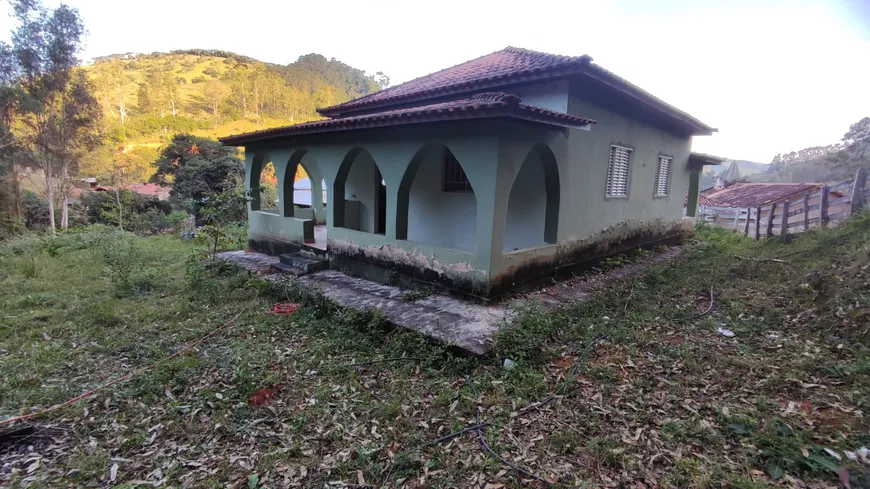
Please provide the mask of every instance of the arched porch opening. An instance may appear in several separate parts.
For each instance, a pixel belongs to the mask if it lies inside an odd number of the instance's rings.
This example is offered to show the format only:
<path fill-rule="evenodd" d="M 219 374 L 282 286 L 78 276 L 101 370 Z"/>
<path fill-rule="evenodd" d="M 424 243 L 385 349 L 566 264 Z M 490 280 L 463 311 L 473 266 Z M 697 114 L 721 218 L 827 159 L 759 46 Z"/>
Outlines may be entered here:
<path fill-rule="evenodd" d="M 557 242 L 560 197 L 560 187 L 558 167 L 555 157 L 550 148 L 542 142 L 531 148 L 514 180 L 508 201 L 505 231 L 503 242 L 503 252 L 529 248 Z"/>
<path fill-rule="evenodd" d="M 253 158 L 251 169 L 249 176 L 248 188 L 250 193 L 251 203 L 251 210 L 274 211 L 278 210 L 278 203 L 279 197 L 277 183 L 277 179 L 274 166 L 271 161 L 267 161 L 263 154 L 258 154 Z"/>
<path fill-rule="evenodd" d="M 461 251 L 476 252 L 477 206 L 476 196 L 460 162 L 444 144 L 432 143 L 421 148 L 412 159 L 402 179 L 398 192 L 396 224 L 397 238 Z"/>
<path fill-rule="evenodd" d="M 386 187 L 379 168 L 370 153 L 364 149 L 358 147 L 350 150 L 344 158 L 337 173 L 333 186 L 332 199 L 334 227 L 339 227 L 377 234 L 386 234 Z"/>
<path fill-rule="evenodd" d="M 320 175 L 316 171 L 317 165 L 312 155 L 306 149 L 301 149 L 294 152 L 289 159 L 283 182 L 282 193 L 286 203 L 284 207 L 284 217 L 294 217 L 306 219 L 315 219 L 315 215 L 319 217 L 325 217 L 322 211 L 317 210 L 318 199 L 316 192 L 320 191 L 319 185 L 313 186 L 318 179 L 312 177 L 312 175 Z"/>

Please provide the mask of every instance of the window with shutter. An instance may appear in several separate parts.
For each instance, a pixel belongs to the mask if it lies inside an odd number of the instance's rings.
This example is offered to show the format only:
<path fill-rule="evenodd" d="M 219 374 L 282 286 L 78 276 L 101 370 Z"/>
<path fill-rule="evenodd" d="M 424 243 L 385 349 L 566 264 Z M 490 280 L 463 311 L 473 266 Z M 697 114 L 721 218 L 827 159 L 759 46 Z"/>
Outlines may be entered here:
<path fill-rule="evenodd" d="M 671 157 L 660 156 L 659 159 L 656 172 L 654 195 L 657 196 L 668 196 L 669 176 L 672 159 Z"/>
<path fill-rule="evenodd" d="M 628 192 L 630 161 L 632 150 L 621 146 L 611 146 L 609 163 L 607 176 L 606 193 L 606 197 L 628 197 Z"/>

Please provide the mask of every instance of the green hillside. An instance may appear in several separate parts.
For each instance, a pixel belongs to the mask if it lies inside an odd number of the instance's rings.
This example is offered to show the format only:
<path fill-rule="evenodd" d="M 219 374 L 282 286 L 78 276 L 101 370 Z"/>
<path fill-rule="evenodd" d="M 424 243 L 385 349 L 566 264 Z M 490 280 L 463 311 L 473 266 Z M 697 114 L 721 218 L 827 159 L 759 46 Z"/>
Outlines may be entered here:
<path fill-rule="evenodd" d="M 363 71 L 318 54 L 309 54 L 288 65 L 270 64 L 232 53 L 212 50 L 188 50 L 147 54 L 122 54 L 100 57 L 84 67 L 93 82 L 95 94 L 104 112 L 105 147 L 82 163 L 82 172 L 97 175 L 107 171 L 114 152 L 119 151 L 139 159 L 151 157 L 158 147 L 175 133 L 184 132 L 213 138 L 232 134 L 318 119 L 316 108 L 336 104 L 376 91 L 387 83 L 388 77 L 378 72 L 379 80 Z"/>

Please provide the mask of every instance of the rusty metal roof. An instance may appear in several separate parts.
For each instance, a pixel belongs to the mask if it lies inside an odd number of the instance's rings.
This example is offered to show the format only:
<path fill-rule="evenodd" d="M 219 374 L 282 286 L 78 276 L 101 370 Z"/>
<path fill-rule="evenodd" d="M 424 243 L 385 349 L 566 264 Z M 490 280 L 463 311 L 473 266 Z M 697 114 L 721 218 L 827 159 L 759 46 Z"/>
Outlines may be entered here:
<path fill-rule="evenodd" d="M 795 194 L 808 191 L 815 191 L 821 188 L 822 183 L 734 183 L 725 187 L 717 189 L 712 187 L 701 192 L 702 196 L 713 201 L 721 203 L 727 206 L 745 208 L 762 206 L 785 199 Z"/>

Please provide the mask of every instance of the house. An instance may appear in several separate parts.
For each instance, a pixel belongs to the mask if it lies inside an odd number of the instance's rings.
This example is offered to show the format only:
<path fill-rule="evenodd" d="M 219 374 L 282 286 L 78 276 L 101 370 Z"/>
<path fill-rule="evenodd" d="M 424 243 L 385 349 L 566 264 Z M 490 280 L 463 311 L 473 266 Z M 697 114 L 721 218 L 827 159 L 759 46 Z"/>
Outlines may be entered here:
<path fill-rule="evenodd" d="M 328 258 L 331 267 L 378 279 L 423 281 L 477 297 L 495 298 L 518 286 L 565 275 L 602 257 L 643 245 L 679 239 L 683 199 L 692 179 L 696 201 L 701 167 L 722 160 L 690 152 L 693 135 L 709 135 L 716 130 L 595 64 L 589 56 L 567 57 L 510 47 L 490 54 L 339 105 L 318 109 L 324 120 L 224 137 L 222 144 L 244 147 L 247 185 L 251 192 L 249 207 L 249 248 L 273 254 L 304 252 Z M 315 216 L 299 215 L 292 197 L 296 165 L 302 165 L 314 183 L 312 209 Z M 258 184 L 261 170 L 266 163 L 273 163 L 279 184 L 279 210 L 261 210 Z M 322 189 L 330 201 L 325 206 Z"/>
<path fill-rule="evenodd" d="M 170 195 L 170 188 L 151 183 L 144 183 L 140 184 L 131 184 L 120 187 L 143 196 L 153 197 L 159 200 L 168 200 Z M 114 191 L 116 187 L 108 186 L 96 186 L 92 188 L 97 192 Z"/>

